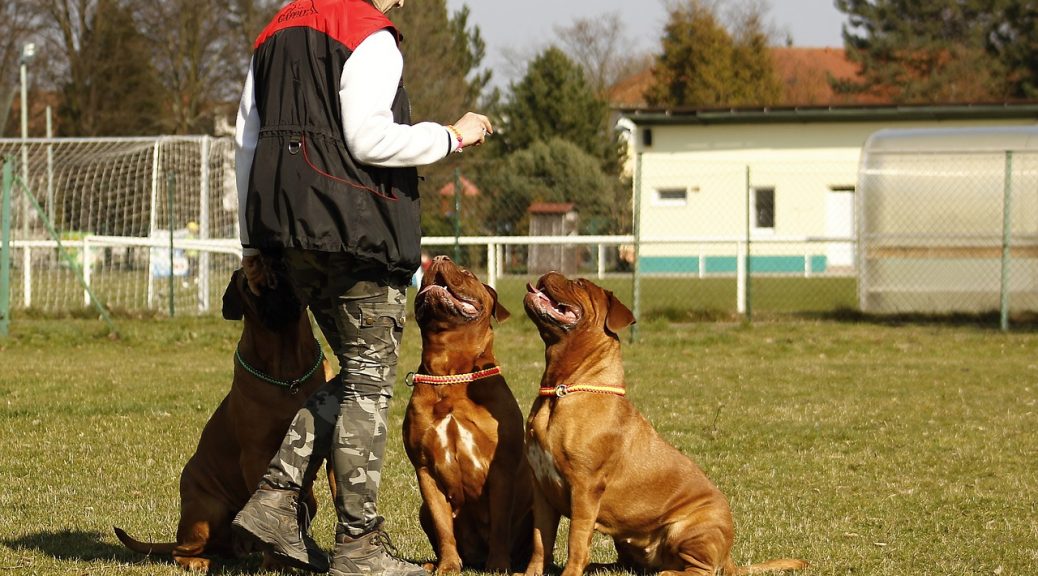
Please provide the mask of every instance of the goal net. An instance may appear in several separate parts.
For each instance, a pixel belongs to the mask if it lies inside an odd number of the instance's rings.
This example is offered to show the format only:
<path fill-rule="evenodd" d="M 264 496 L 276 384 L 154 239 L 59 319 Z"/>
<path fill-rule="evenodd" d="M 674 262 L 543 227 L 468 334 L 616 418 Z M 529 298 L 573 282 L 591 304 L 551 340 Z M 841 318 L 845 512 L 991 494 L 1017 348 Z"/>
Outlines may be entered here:
<path fill-rule="evenodd" d="M 228 276 L 241 263 L 234 172 L 233 141 L 229 138 L 195 137 L 159 137 L 153 138 L 29 139 L 0 139 L 0 160 L 13 167 L 14 184 L 11 191 L 11 269 L 10 282 L 11 306 L 51 312 L 72 310 L 91 306 L 91 294 L 109 309 L 193 314 L 206 312 L 218 304 Z"/>

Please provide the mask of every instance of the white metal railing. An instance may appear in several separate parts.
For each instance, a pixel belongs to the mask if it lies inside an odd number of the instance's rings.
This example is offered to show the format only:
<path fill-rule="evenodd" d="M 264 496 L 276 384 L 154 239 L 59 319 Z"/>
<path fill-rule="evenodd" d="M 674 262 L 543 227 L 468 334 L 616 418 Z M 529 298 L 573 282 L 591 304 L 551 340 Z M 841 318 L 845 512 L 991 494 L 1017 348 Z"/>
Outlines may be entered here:
<path fill-rule="evenodd" d="M 74 248 L 79 251 L 78 263 L 82 271 L 84 281 L 87 287 L 91 286 L 94 259 L 91 251 L 98 248 L 124 247 L 170 249 L 171 245 L 169 238 L 148 238 L 87 235 L 79 239 L 62 241 L 60 245 L 66 248 Z M 60 244 L 54 240 L 14 240 L 10 242 L 12 250 L 22 250 L 23 292 L 23 306 L 27 308 L 32 305 L 33 292 L 32 283 L 32 251 L 37 250 L 56 250 Z M 173 238 L 172 250 L 196 251 L 211 254 L 216 253 L 233 255 L 240 258 L 242 253 L 240 241 L 236 239 L 212 239 L 202 240 Z M 198 294 L 200 308 L 204 311 L 210 309 L 210 271 L 208 266 L 200 266 L 199 271 Z M 149 304 L 153 300 L 155 278 L 149 273 L 148 300 Z M 92 304 L 89 291 L 84 287 L 84 305 L 88 306 Z"/>
<path fill-rule="evenodd" d="M 598 256 L 596 273 L 599 280 L 606 275 L 606 249 L 611 246 L 635 245 L 634 235 L 595 236 L 440 236 L 423 238 L 422 246 L 486 246 L 487 265 L 485 283 L 495 288 L 504 270 L 504 247 L 509 246 L 556 245 L 579 245 L 595 247 Z M 241 258 L 240 240 L 233 238 L 213 239 L 153 238 L 88 235 L 78 239 L 61 242 L 62 246 L 79 250 L 78 259 L 86 284 L 90 286 L 93 263 L 92 251 L 101 248 L 124 247 L 195 251 L 204 256 L 211 254 L 226 254 Z M 710 276 L 705 267 L 705 254 L 702 247 L 730 245 L 736 253 L 737 309 L 741 313 L 746 310 L 748 271 L 747 260 L 756 241 L 734 236 L 691 236 L 643 238 L 639 241 L 642 246 L 668 244 L 701 247 L 696 253 L 684 249 L 683 255 L 698 255 L 699 269 L 695 275 L 700 278 Z M 758 241 L 769 245 L 808 245 L 803 254 L 804 265 L 803 276 L 810 277 L 816 273 L 812 268 L 810 246 L 821 244 L 856 244 L 856 239 L 848 237 L 812 236 L 776 236 Z M 32 306 L 32 250 L 56 250 L 59 242 L 52 240 L 12 240 L 11 248 L 22 251 L 23 269 L 23 307 Z M 201 311 L 209 310 L 210 290 L 210 271 L 208 266 L 203 265 L 199 267 L 198 300 Z M 156 278 L 148 274 L 148 303 L 152 303 Z M 84 304 L 91 305 L 89 292 L 84 290 Z"/>

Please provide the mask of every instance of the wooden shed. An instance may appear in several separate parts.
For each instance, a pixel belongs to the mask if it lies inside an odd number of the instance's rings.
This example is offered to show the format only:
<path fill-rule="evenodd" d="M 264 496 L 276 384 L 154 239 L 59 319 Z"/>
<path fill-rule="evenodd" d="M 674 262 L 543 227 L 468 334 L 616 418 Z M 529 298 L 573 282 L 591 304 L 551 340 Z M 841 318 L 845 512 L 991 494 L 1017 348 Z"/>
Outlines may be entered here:
<path fill-rule="evenodd" d="M 573 203 L 560 203 L 534 202 L 528 208 L 530 227 L 529 225 L 529 236 L 566 236 L 578 234 L 579 215 Z M 528 264 L 530 274 L 541 274 L 554 270 L 570 275 L 576 273 L 579 265 L 580 247 L 572 245 L 544 245 L 536 244 L 530 246 Z"/>

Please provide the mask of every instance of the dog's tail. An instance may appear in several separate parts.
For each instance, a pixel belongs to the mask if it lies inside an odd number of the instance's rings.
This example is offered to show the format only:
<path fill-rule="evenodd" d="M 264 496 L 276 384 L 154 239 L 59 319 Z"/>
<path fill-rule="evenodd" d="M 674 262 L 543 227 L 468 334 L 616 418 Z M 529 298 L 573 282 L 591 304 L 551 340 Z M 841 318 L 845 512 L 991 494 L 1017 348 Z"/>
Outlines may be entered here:
<path fill-rule="evenodd" d="M 121 529 L 117 527 L 113 527 L 116 535 L 121 542 L 129 549 L 142 554 L 149 555 L 171 555 L 177 547 L 177 542 L 167 543 L 149 543 L 136 540 Z"/>
<path fill-rule="evenodd" d="M 779 571 L 798 570 L 808 567 L 808 563 L 802 560 L 796 559 L 777 559 L 745 566 L 736 566 L 729 560 L 724 572 L 725 576 L 741 576 L 773 571 Z"/>

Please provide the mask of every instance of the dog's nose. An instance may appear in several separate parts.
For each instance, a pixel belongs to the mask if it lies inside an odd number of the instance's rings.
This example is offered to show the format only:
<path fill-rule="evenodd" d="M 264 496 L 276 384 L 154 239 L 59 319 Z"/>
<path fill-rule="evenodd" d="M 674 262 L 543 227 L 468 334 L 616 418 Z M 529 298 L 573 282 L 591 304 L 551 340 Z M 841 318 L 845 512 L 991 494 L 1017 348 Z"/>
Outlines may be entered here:
<path fill-rule="evenodd" d="M 444 255 L 439 255 L 434 258 L 434 262 L 450 262 L 451 260 L 448 256 Z"/>

